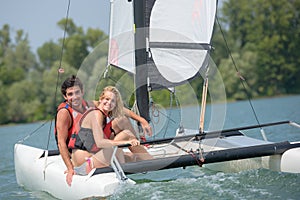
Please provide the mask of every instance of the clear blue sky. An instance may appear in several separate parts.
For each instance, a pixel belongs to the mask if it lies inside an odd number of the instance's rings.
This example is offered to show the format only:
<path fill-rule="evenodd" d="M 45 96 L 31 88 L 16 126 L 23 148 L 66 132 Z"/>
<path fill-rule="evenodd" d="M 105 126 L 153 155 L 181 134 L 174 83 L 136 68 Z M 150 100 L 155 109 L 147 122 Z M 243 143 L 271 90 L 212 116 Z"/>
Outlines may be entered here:
<path fill-rule="evenodd" d="M 11 29 L 11 39 L 15 37 L 16 30 L 22 29 L 29 37 L 30 45 L 34 51 L 44 43 L 50 40 L 57 41 L 57 39 L 63 37 L 63 31 L 57 25 L 58 21 L 66 17 L 68 2 L 68 0 L 0 0 L 0 26 L 1 30 L 4 24 L 9 24 Z M 82 27 L 86 30 L 88 27 L 100 29 L 107 33 L 109 29 L 109 0 L 71 0 L 69 15 L 69 18 L 72 18 L 75 24 Z"/>

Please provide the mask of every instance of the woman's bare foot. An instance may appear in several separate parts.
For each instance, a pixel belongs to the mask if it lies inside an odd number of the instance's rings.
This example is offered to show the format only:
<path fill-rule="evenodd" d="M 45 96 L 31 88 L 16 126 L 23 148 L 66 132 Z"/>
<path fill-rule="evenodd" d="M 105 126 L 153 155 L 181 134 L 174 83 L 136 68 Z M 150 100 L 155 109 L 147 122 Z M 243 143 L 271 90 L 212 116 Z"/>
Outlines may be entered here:
<path fill-rule="evenodd" d="M 136 156 L 131 152 L 125 152 L 124 155 L 125 160 L 126 164 L 128 162 L 135 162 L 136 160 Z"/>

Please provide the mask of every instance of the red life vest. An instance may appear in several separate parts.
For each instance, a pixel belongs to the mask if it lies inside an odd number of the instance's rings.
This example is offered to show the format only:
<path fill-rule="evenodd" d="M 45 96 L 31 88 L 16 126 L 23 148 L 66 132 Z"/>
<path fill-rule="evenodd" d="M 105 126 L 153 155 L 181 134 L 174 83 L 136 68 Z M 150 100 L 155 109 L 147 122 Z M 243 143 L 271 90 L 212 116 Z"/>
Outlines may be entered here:
<path fill-rule="evenodd" d="M 83 146 L 83 142 L 78 135 L 79 129 L 78 131 L 73 133 L 70 141 L 68 147 L 72 149 L 80 149 L 87 150 L 91 152 L 96 152 L 100 150 L 101 149 L 97 147 L 95 142 L 93 138 L 92 131 L 88 134 L 92 134 L 89 136 L 92 137 L 92 143 L 90 147 L 89 145 L 89 149 L 84 149 L 87 148 Z M 80 127 L 82 123 L 82 122 L 86 116 L 86 115 L 92 111 L 98 110 L 99 111 L 103 114 L 105 118 L 104 117 L 103 128 L 104 136 L 106 139 L 110 139 L 112 133 L 114 132 L 112 128 L 112 120 L 108 121 L 107 120 L 108 117 L 104 112 L 97 108 L 90 108 L 84 113 L 80 120 L 79 125 Z"/>
<path fill-rule="evenodd" d="M 58 144 L 57 135 L 57 127 L 56 129 L 57 113 L 62 109 L 67 109 L 71 117 L 72 123 L 71 121 L 71 125 L 68 130 L 68 135 L 66 143 L 68 145 L 71 139 L 72 134 L 78 132 L 80 128 L 79 123 L 83 115 L 83 114 L 89 107 L 86 101 L 83 100 L 82 103 L 84 109 L 82 113 L 72 108 L 66 101 L 61 103 L 58 107 L 55 119 L 55 128 L 54 132 L 56 141 Z"/>
<path fill-rule="evenodd" d="M 99 112 L 100 110 L 101 112 L 105 117 L 105 119 L 103 125 L 103 130 L 104 134 L 108 140 L 109 139 L 110 139 L 112 133 L 114 133 L 114 131 L 112 127 L 112 123 L 113 119 L 111 119 L 101 110 L 99 108 Z"/>

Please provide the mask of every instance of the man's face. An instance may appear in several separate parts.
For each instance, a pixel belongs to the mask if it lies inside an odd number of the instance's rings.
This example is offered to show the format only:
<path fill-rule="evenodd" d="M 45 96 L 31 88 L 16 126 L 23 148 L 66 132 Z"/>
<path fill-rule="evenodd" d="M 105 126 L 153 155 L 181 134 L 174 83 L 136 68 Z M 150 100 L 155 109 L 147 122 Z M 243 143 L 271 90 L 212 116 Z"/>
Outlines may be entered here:
<path fill-rule="evenodd" d="M 69 88 L 66 91 L 66 95 L 64 97 L 67 102 L 74 108 L 80 109 L 82 105 L 83 95 L 84 95 L 83 90 L 82 92 L 79 86 L 74 86 Z"/>

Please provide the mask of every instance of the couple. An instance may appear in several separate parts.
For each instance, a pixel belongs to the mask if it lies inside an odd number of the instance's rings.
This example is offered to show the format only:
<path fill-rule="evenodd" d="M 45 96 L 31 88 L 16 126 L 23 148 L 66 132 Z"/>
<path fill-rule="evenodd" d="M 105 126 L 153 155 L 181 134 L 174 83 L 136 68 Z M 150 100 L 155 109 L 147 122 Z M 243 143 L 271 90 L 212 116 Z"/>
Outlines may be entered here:
<path fill-rule="evenodd" d="M 109 166 L 114 145 L 131 144 L 129 148 L 133 154 L 125 157 L 122 149 L 118 149 L 117 158 L 121 164 L 128 160 L 132 160 L 141 159 L 139 160 L 151 159 L 152 157 L 136 138 L 134 130 L 127 116 L 141 123 L 144 133 L 152 134 L 151 128 L 146 120 L 127 109 L 123 107 L 122 99 L 119 92 L 115 87 L 109 86 L 104 89 L 99 98 L 99 101 L 87 102 L 83 99 L 83 85 L 77 77 L 73 76 L 65 80 L 61 87 L 61 91 L 65 100 L 58 108 L 56 119 L 55 133 L 59 150 L 63 160 L 67 167 L 66 174 L 67 172 L 66 180 L 69 186 L 71 185 L 73 174 L 87 174 L 93 168 Z M 70 149 L 72 150 L 70 155 Z"/>

